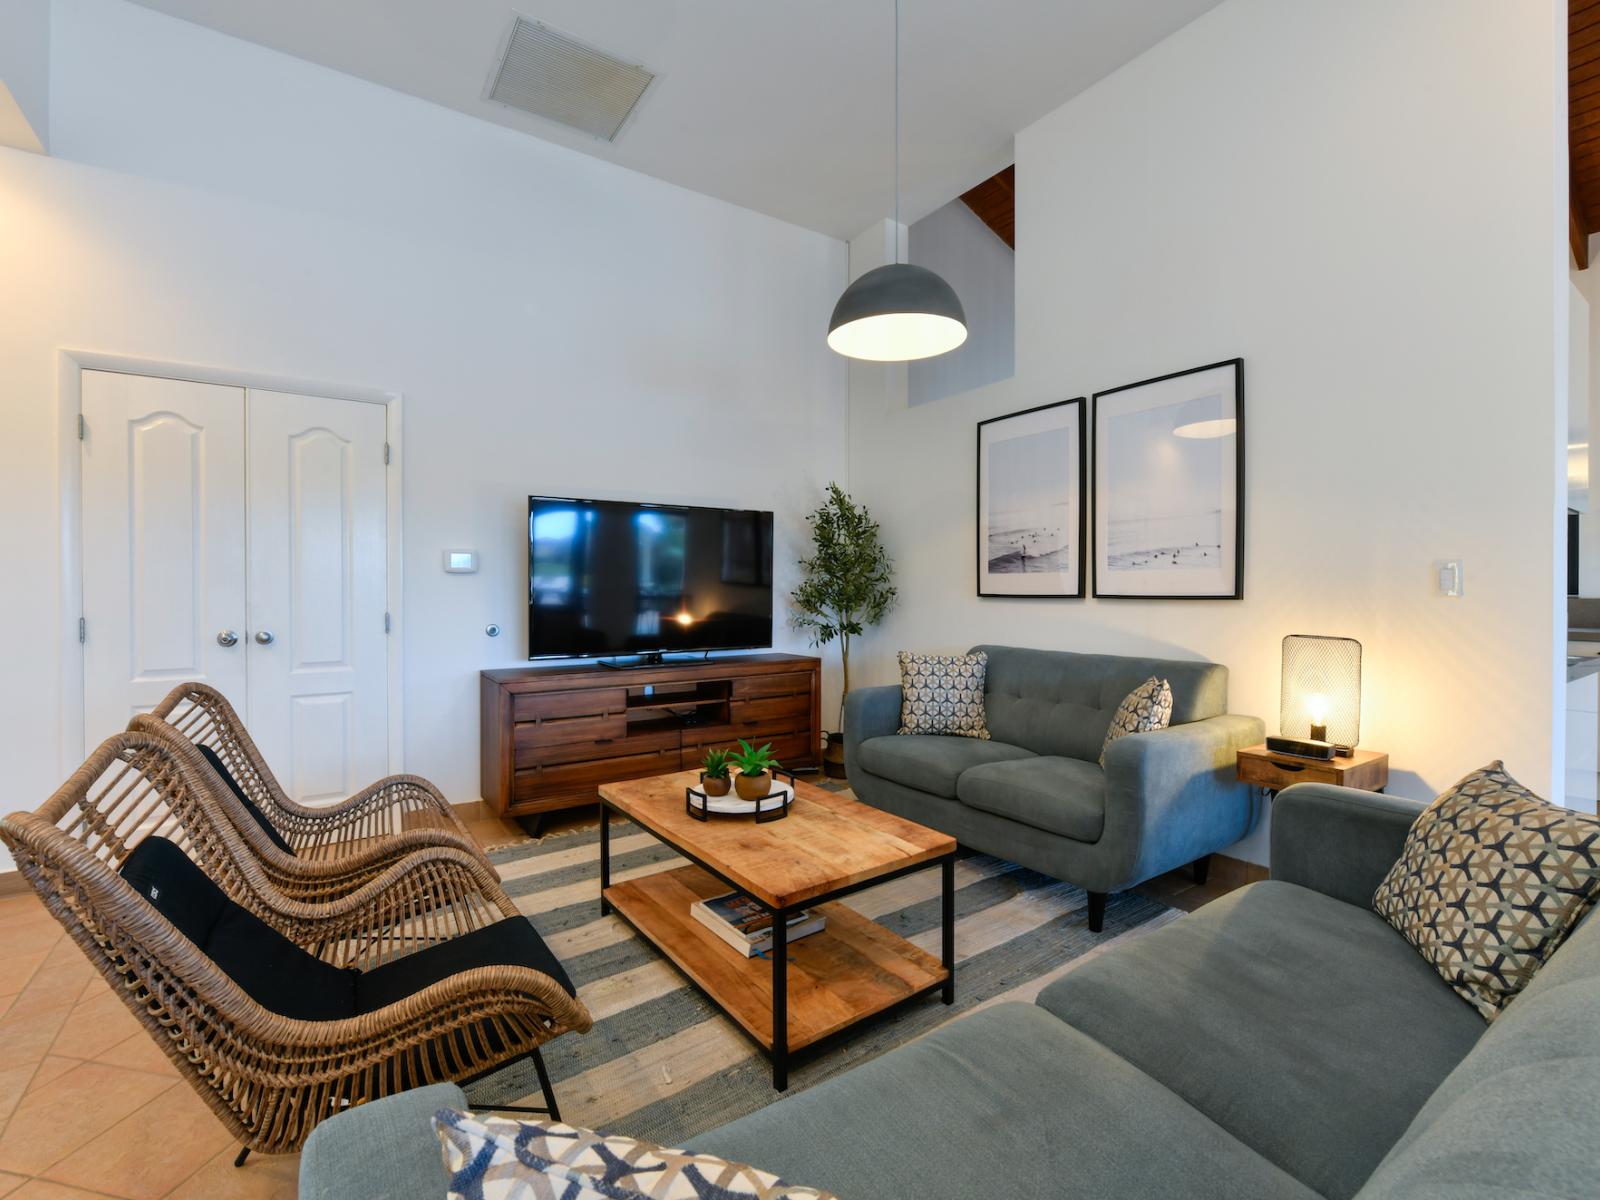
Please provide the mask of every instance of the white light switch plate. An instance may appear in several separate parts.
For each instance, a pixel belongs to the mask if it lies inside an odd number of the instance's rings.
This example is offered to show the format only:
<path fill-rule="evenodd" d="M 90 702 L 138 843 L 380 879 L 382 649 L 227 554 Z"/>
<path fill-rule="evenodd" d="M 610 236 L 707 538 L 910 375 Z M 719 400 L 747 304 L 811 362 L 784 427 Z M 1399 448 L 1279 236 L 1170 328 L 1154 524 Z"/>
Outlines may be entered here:
<path fill-rule="evenodd" d="M 1459 597 L 1463 595 L 1464 587 L 1463 567 L 1461 560 L 1449 560 L 1437 564 L 1437 584 L 1440 594 L 1447 597 Z"/>

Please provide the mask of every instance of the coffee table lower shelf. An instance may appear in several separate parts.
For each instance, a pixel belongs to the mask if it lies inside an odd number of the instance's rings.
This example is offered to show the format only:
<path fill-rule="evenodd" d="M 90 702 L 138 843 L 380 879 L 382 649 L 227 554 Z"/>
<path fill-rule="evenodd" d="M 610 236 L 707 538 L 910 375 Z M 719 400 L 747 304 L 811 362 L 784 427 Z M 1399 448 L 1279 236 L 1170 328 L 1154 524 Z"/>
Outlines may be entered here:
<path fill-rule="evenodd" d="M 775 1086 L 786 1086 L 786 1053 L 806 1048 L 865 1019 L 907 1001 L 942 989 L 948 974 L 939 959 L 839 902 L 812 906 L 827 917 L 827 927 L 788 946 L 786 1044 L 774 1047 L 774 969 L 769 957 L 743 958 L 691 915 L 692 902 L 728 892 L 728 885 L 693 864 L 613 885 L 604 891 L 604 899 L 746 1032 L 774 1061 Z"/>

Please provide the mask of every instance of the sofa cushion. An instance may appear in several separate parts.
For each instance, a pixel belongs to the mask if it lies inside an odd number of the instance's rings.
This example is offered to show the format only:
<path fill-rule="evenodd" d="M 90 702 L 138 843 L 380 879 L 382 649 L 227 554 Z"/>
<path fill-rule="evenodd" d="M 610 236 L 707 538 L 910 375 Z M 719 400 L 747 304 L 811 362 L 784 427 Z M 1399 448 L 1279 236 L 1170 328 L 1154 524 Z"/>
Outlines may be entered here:
<path fill-rule="evenodd" d="M 982 644 L 972 651 L 988 655 L 985 704 L 987 725 L 993 738 L 1043 754 L 1097 761 L 1114 712 L 1128 693 L 1152 676 L 1168 680 L 1173 694 L 1172 725 L 1178 725 L 1222 715 L 1226 712 L 1228 668 L 1213 663 L 1039 650 Z"/>
<path fill-rule="evenodd" d="M 1100 766 L 1076 759 L 1053 756 L 1037 756 L 979 765 L 964 772 L 957 781 L 957 798 L 968 806 L 1083 842 L 1093 842 L 1099 839 L 1104 825 L 1105 775 Z"/>
<path fill-rule="evenodd" d="M 433 1114 L 441 1109 L 465 1107 L 467 1098 L 454 1083 L 440 1083 L 406 1091 L 351 1108 L 316 1125 L 299 1155 L 299 1200 L 439 1200 L 448 1190 L 449 1178 L 432 1124 Z"/>
<path fill-rule="evenodd" d="M 1483 1035 L 1484 1023 L 1383 920 L 1370 911 L 1294 885 L 1270 880 L 1241 889 L 1110 953 L 1086 961 L 1043 991 L 1037 1002 L 1151 1075 L 1234 1135 L 1316 1191 L 1337 1200 L 1355 1194 L 1434 1090 Z"/>
<path fill-rule="evenodd" d="M 788 1179 L 871 1200 L 960 1200 L 1002 1196 L 1010 1200 L 1130 1200 L 1283 1197 L 1311 1200 L 1313 1194 L 1150 1078 L 1088 1038 L 1032 1005 L 1003 1004 L 967 1016 L 827 1081 L 691 1140 L 692 1149 L 742 1161 L 754 1161 Z"/>
<path fill-rule="evenodd" d="M 1600 819 L 1548 803 L 1512 779 L 1498 760 L 1460 780 L 1425 809 L 1409 832 L 1402 855 L 1376 890 L 1372 904 L 1472 1006 L 1490 1021 L 1522 990 L 1600 895 L 1600 862 L 1595 848 L 1600 839 Z"/>
<path fill-rule="evenodd" d="M 957 779 L 968 769 L 984 764 L 1031 757 L 1030 751 L 1001 742 L 965 737 L 896 734 L 869 739 L 861 744 L 858 755 L 861 765 L 870 773 L 903 785 L 949 799 L 957 798 Z"/>
<path fill-rule="evenodd" d="M 1509 1196 L 1586 1197 L 1595 1194 L 1596 1113 L 1600 1111 L 1600 920 L 1591 915 L 1580 925 L 1436 1091 L 1360 1193 L 1359 1200 L 1494 1200 Z"/>

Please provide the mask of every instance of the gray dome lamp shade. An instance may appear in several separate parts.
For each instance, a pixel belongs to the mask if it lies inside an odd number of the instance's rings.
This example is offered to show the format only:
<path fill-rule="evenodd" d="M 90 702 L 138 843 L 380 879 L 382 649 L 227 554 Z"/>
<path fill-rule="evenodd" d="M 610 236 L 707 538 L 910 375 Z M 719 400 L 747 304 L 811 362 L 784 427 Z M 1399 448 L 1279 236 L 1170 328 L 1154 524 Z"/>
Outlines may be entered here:
<path fill-rule="evenodd" d="M 898 261 L 899 235 L 895 236 L 895 262 L 865 272 L 845 289 L 837 302 L 829 324 L 828 345 L 843 356 L 869 361 L 898 362 L 926 359 L 952 351 L 964 343 L 968 334 L 964 310 L 952 286 L 932 270 Z M 900 17 L 899 0 L 894 3 L 894 220 L 898 231 L 900 216 L 900 150 L 899 61 Z"/>
<path fill-rule="evenodd" d="M 829 325 L 828 344 L 835 352 L 857 359 L 888 362 L 917 360 L 944 354 L 961 346 L 968 337 L 964 310 L 953 288 L 937 273 L 915 264 L 897 263 L 872 269 L 850 284 L 838 300 Z"/>

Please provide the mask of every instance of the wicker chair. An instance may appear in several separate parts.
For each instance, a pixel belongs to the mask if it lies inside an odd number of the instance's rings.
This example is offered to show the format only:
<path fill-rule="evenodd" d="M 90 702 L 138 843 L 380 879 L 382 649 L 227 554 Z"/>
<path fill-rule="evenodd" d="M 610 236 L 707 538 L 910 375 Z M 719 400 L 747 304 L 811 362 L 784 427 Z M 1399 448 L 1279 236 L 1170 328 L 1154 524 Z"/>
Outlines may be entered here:
<path fill-rule="evenodd" d="M 190 742 L 184 732 L 165 721 L 143 714 L 133 717 L 128 730 L 200 752 L 186 757 L 205 786 L 203 793 L 216 820 L 228 823 L 269 882 L 288 900 L 326 902 L 354 892 L 414 852 L 443 848 L 464 851 L 493 871 L 493 866 L 485 862 L 475 843 L 467 846 L 453 833 L 443 829 L 416 829 L 363 839 L 349 844 L 331 843 L 312 856 L 297 854 L 232 778 L 220 775 L 221 761 L 208 744 Z"/>
<path fill-rule="evenodd" d="M 565 1031 L 587 1032 L 592 1020 L 560 967 L 479 858 L 448 846 L 415 851 L 348 895 L 323 904 L 291 899 L 274 887 L 230 823 L 218 820 L 199 773 L 200 755 L 184 740 L 135 730 L 109 738 L 36 813 L 16 813 L 0 822 L 0 833 L 26 879 L 191 1085 L 245 1146 L 241 1153 L 296 1151 L 317 1122 L 353 1104 L 440 1080 L 469 1082 L 516 1060 L 533 1057 L 549 1113 L 558 1111 L 538 1047 Z M 523 948 L 535 943 L 556 975 L 495 954 L 505 935 Z M 290 1002 L 266 1006 L 259 997 L 275 990 Z M 312 1017 L 279 1011 L 307 1007 L 325 1010 Z M 326 992 L 303 986 L 306 979 L 328 981 Z"/>
<path fill-rule="evenodd" d="M 164 722 L 213 756 L 214 767 L 240 803 L 229 805 L 230 816 L 247 835 L 273 831 L 267 837 L 302 863 L 348 857 L 356 847 L 367 850 L 377 841 L 403 840 L 393 851 L 433 845 L 461 848 L 481 859 L 483 855 L 445 797 L 428 780 L 412 774 L 385 777 L 338 804 L 312 807 L 296 803 L 284 791 L 231 704 L 219 691 L 201 682 L 180 683 L 147 715 L 136 716 L 130 728 L 149 728 L 151 720 Z M 262 845 L 261 838 L 250 838 L 253 846 Z"/>

